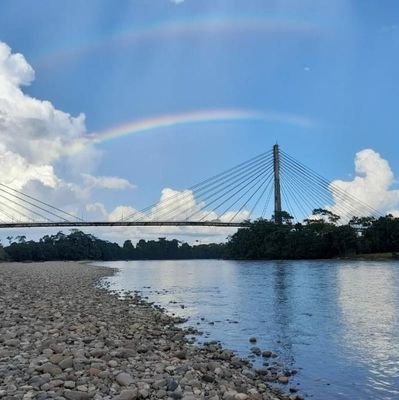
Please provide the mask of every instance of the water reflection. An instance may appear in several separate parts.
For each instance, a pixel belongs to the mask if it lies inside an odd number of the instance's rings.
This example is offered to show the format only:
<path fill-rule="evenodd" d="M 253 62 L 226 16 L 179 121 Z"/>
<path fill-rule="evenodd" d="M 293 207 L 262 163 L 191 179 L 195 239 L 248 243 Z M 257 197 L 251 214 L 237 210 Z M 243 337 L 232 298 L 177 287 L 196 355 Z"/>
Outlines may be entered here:
<path fill-rule="evenodd" d="M 341 308 L 343 327 L 343 343 L 349 356 L 357 363 L 362 363 L 368 368 L 370 373 L 368 385 L 370 391 L 374 389 L 394 395 L 399 396 L 399 357 L 398 286 L 397 275 L 396 271 L 374 263 L 363 263 L 354 267 L 349 265 L 340 268 L 338 272 L 339 290 L 338 300 Z"/>
<path fill-rule="evenodd" d="M 204 261 L 149 261 L 110 264 L 121 269 L 121 273 L 109 279 L 114 289 L 140 290 L 152 300 L 167 308 L 170 312 L 190 318 L 189 324 L 198 326 L 207 333 L 202 340 L 221 340 L 226 346 L 235 350 L 242 356 L 248 356 L 251 345 L 248 340 L 252 335 L 258 338 L 257 346 L 264 350 L 270 350 L 280 354 L 278 359 L 300 371 L 289 384 L 294 385 L 300 384 L 302 394 L 330 400 L 340 399 L 387 400 L 399 397 L 399 299 L 398 295 L 399 275 L 399 263 L 344 263 L 339 261 L 289 262 L 245 262 L 208 260 Z M 258 358 L 254 361 L 259 367 L 262 363 L 262 359 Z"/>

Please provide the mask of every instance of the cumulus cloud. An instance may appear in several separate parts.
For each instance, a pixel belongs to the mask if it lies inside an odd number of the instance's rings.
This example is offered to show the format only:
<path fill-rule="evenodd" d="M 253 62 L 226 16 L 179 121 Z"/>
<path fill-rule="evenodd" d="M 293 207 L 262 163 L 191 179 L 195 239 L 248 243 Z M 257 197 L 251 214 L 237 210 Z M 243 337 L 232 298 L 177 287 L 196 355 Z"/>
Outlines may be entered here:
<path fill-rule="evenodd" d="M 30 163 L 24 158 L 18 154 L 6 149 L 6 147 L 0 142 L 0 182 L 9 185 L 18 190 L 22 189 L 27 183 L 33 180 L 40 182 L 44 185 L 54 188 L 59 181 L 55 174 L 52 165 L 32 164 Z"/>
<path fill-rule="evenodd" d="M 15 189 L 24 191 L 37 198 L 45 199 L 49 203 L 78 215 L 84 212 L 98 214 L 98 210 L 91 207 L 85 208 L 84 204 L 92 204 L 91 195 L 95 189 L 122 190 L 135 187 L 128 180 L 116 177 L 94 176 L 102 153 L 92 147 L 82 148 L 81 144 L 85 141 L 86 130 L 84 113 L 74 116 L 55 108 L 51 102 L 37 99 L 25 93 L 21 88 L 32 83 L 35 77 L 34 71 L 22 54 L 13 53 L 7 44 L 0 42 L 0 183 L 8 185 Z M 0 212 L 0 219 L 17 219 L 18 215 L 28 213 L 20 206 L 3 197 Z M 76 153 L 76 148 L 82 151 Z"/>
<path fill-rule="evenodd" d="M 360 201 L 354 205 L 359 211 L 359 216 L 369 215 L 370 207 L 382 213 L 391 213 L 399 216 L 399 191 L 393 188 L 395 181 L 394 174 L 387 160 L 383 159 L 380 154 L 371 149 L 364 149 L 356 154 L 355 161 L 355 176 L 353 180 L 349 181 L 337 180 L 332 182 L 333 186 L 337 187 L 351 196 Z M 351 217 L 349 209 L 347 215 L 342 215 L 342 209 L 348 209 L 348 200 L 343 201 L 343 197 L 333 193 L 335 204 L 330 210 L 344 217 Z"/>
<path fill-rule="evenodd" d="M 77 139 L 82 138 L 86 131 L 84 114 L 73 117 L 69 114 L 56 109 L 50 102 L 39 100 L 27 95 L 21 90 L 21 86 L 31 83 L 34 78 L 34 71 L 21 54 L 12 54 L 10 48 L 5 44 L 0 42 L 0 141 L 8 150 L 18 154 L 29 162 L 36 164 L 48 164 L 55 161 L 64 153 L 66 148 L 74 146 Z"/>
<path fill-rule="evenodd" d="M 48 167 L 63 154 L 65 148 L 73 145 L 77 139 L 82 137 L 86 131 L 85 124 L 85 118 L 83 114 L 73 117 L 69 114 L 56 109 L 50 102 L 36 99 L 22 92 L 21 86 L 29 84 L 34 80 L 34 71 L 21 54 L 13 54 L 8 46 L 0 41 L 0 142 L 2 149 L 1 155 L 4 155 L 4 150 L 23 159 L 25 164 Z"/>
<path fill-rule="evenodd" d="M 4 43 L 0 42 L 0 80 L 4 80 L 5 83 L 9 82 L 13 85 L 17 86 L 22 85 L 29 85 L 33 81 L 34 77 L 34 71 L 30 65 L 26 61 L 24 57 L 20 53 L 14 54 L 11 53 L 11 49 Z"/>
<path fill-rule="evenodd" d="M 214 211 L 207 209 L 206 204 L 202 201 L 195 198 L 194 192 L 190 190 L 178 191 L 168 188 L 163 188 L 159 202 L 146 214 L 146 219 L 151 220 L 160 220 L 183 221 L 187 219 L 199 221 L 213 221 L 228 222 L 234 219 L 234 222 L 238 222 L 242 221 L 248 217 L 249 213 L 244 210 L 238 213 L 231 211 L 221 214 L 221 215 Z"/>

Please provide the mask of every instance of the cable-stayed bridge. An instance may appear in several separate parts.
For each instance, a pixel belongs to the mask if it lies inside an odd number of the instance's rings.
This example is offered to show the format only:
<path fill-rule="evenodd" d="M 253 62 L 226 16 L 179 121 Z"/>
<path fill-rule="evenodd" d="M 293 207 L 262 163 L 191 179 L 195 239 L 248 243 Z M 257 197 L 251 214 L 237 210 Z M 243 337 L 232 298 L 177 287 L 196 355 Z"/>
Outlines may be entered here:
<path fill-rule="evenodd" d="M 115 221 L 90 221 L 79 218 L 72 213 L 60 209 L 44 201 L 4 184 L 0 182 L 0 228 L 69 227 L 107 226 L 166 227 L 206 227 L 235 228 L 248 226 L 249 221 L 261 218 L 268 219 L 280 224 L 287 220 L 298 222 L 311 219 L 315 209 L 324 209 L 345 221 L 353 217 L 380 216 L 379 212 L 353 196 L 338 185 L 330 182 L 314 171 L 292 157 L 275 145 L 272 149 L 205 180 L 183 191 L 163 193 L 160 201 Z"/>

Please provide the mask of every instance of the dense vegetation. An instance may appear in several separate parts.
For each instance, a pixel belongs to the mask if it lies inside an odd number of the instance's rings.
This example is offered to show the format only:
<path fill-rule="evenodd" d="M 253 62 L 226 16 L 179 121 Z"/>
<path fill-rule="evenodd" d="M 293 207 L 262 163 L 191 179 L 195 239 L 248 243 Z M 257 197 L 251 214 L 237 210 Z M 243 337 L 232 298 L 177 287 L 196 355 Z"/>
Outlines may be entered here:
<path fill-rule="evenodd" d="M 3 248 L 0 247 L 0 259 L 8 259 L 14 261 L 28 261 L 75 260 L 105 260 L 109 261 L 116 260 L 159 259 L 188 259 L 221 258 L 224 254 L 225 245 L 214 244 L 191 246 L 186 243 L 182 243 L 177 240 L 167 240 L 164 238 L 160 238 L 156 241 L 152 240 L 148 241 L 140 240 L 135 247 L 130 240 L 126 240 L 122 247 L 115 243 L 99 239 L 90 234 L 86 234 L 78 230 L 72 230 L 70 234 L 66 235 L 61 232 L 51 236 L 47 235 L 42 238 L 37 242 L 33 241 L 27 241 L 25 236 L 8 237 L 9 245 Z"/>
<path fill-rule="evenodd" d="M 303 224 L 292 224 L 290 215 L 283 211 L 283 224 L 277 225 L 270 221 L 260 220 L 251 223 L 248 229 L 241 229 L 231 237 L 227 245 L 227 253 L 230 258 L 239 259 L 305 259 L 328 258 L 351 256 L 357 254 L 382 253 L 394 253 L 399 252 L 399 219 L 389 215 L 376 219 L 372 217 L 363 218 L 353 217 L 348 224 L 338 224 L 339 216 L 322 209 L 316 209 L 313 214 L 319 218 L 305 220 Z"/>
<path fill-rule="evenodd" d="M 78 230 L 73 230 L 67 235 L 61 232 L 51 236 L 46 235 L 37 242 L 27 241 L 25 236 L 8 237 L 9 244 L 4 247 L 0 246 L 0 260 L 25 261 L 72 260 L 130 260 L 153 259 L 200 259 L 221 258 L 244 259 L 308 259 L 341 257 L 373 253 L 399 253 L 399 219 L 389 215 L 377 219 L 372 217 L 364 218 L 353 217 L 348 224 L 339 224 L 339 217 L 326 210 L 318 209 L 314 211 L 315 219 L 309 219 L 300 224 L 293 224 L 291 215 L 282 211 L 283 223 L 279 225 L 267 220 L 258 220 L 248 224 L 247 228 L 240 229 L 228 239 L 227 244 L 190 245 L 174 239 L 141 240 L 134 246 L 130 240 L 126 240 L 123 246 L 99 239 L 90 234 L 86 234 Z"/>

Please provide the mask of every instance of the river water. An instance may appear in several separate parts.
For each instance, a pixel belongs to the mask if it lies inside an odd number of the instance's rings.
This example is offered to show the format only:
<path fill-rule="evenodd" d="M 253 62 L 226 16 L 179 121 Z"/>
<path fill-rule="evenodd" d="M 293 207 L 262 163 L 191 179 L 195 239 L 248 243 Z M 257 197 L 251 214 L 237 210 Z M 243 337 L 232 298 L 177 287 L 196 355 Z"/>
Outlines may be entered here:
<path fill-rule="evenodd" d="M 150 300 L 165 307 L 170 313 L 189 318 L 188 324 L 198 328 L 206 333 L 198 341 L 220 340 L 225 347 L 235 350 L 240 356 L 249 357 L 252 345 L 248 339 L 253 336 L 258 339 L 256 345 L 263 350 L 271 350 L 279 355 L 276 360 L 299 372 L 290 381 L 289 387 L 295 386 L 304 397 L 319 399 L 339 399 L 386 400 L 399 398 L 399 262 L 325 261 L 265 261 L 257 262 L 249 261 L 192 260 L 188 261 L 149 261 L 115 262 L 105 264 L 120 269 L 119 273 L 109 279 L 112 289 L 138 290 Z M 255 366 L 262 366 L 262 357 L 252 360 Z"/>

